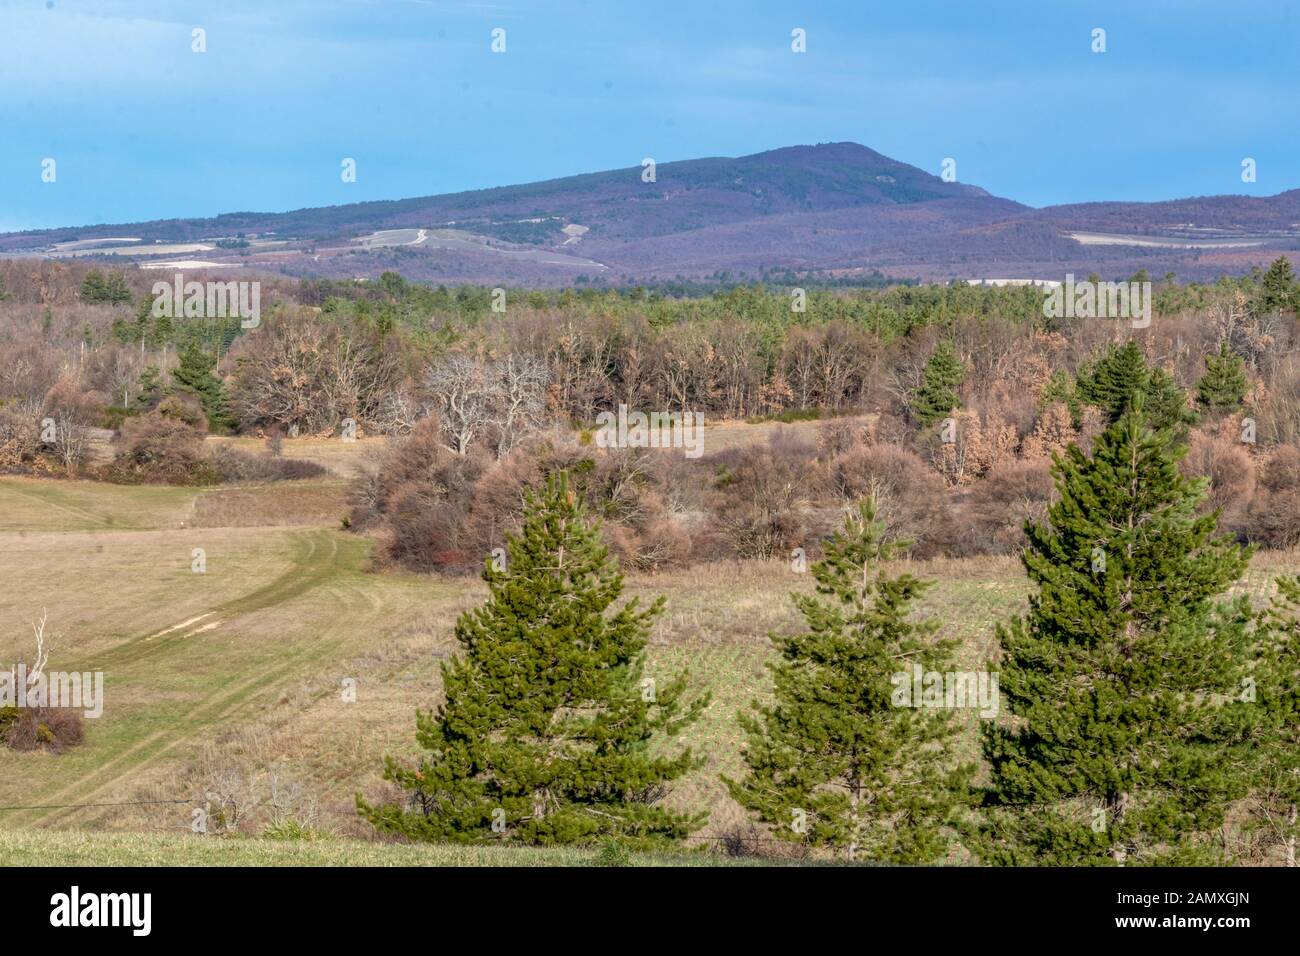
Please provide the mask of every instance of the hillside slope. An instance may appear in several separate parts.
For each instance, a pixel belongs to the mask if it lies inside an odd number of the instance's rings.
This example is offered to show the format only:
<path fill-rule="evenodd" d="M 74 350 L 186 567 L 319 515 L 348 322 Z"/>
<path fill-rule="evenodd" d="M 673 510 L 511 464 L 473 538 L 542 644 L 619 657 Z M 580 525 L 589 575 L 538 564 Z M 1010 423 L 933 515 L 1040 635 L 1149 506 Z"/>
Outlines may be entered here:
<path fill-rule="evenodd" d="M 161 268 L 234 268 L 299 275 L 371 277 L 391 268 L 414 280 L 512 285 L 634 282 L 679 277 L 757 278 L 770 269 L 850 276 L 869 271 L 924 279 L 1057 278 L 1068 272 L 1119 277 L 1143 268 L 1156 275 L 1172 270 L 1189 279 L 1246 271 L 1283 253 L 1300 251 L 1300 189 L 1270 197 L 1218 196 L 1150 203 L 1089 203 L 1034 209 L 968 184 L 951 182 L 858 144 L 843 142 L 782 148 L 737 158 L 718 157 L 657 164 L 652 171 L 639 166 L 455 194 L 268 213 L 241 212 L 211 218 L 113 224 L 0 235 L 0 254 L 62 258 L 91 256 Z"/>

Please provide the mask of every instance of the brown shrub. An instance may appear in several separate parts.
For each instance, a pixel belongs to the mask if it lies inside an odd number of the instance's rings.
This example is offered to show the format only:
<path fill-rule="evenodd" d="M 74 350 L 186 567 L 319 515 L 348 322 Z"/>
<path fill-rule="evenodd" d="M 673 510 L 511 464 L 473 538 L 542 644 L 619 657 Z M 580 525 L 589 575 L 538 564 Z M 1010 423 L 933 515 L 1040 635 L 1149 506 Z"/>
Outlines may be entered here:
<path fill-rule="evenodd" d="M 425 572 L 440 570 L 467 572 L 481 566 L 482 555 L 461 545 L 463 519 L 465 508 L 463 501 L 442 497 L 440 489 L 432 485 L 409 482 L 394 489 L 387 502 L 380 549 L 381 560 L 403 566 L 411 570 Z"/>
<path fill-rule="evenodd" d="M 1277 447 L 1259 473 L 1257 492 L 1248 509 L 1246 524 L 1247 535 L 1253 541 L 1270 548 L 1288 549 L 1300 545 L 1300 449 L 1289 445 Z"/>
<path fill-rule="evenodd" d="M 119 449 L 112 462 L 103 469 L 103 475 L 110 481 L 129 484 L 142 483 L 180 485 L 198 485 L 218 483 L 222 476 L 206 456 L 202 433 L 178 419 L 166 417 L 156 411 L 124 422 L 118 438 Z"/>
<path fill-rule="evenodd" d="M 1221 510 L 1220 526 L 1222 530 L 1237 533 L 1244 531 L 1247 512 L 1256 489 L 1255 464 L 1241 444 L 1211 433 L 1196 431 L 1190 439 L 1188 452 L 1179 466 L 1185 475 L 1209 478 L 1207 497 L 1202 506 L 1201 511 Z"/>
<path fill-rule="evenodd" d="M 871 423 L 868 429 L 867 444 L 874 444 L 904 446 L 911 440 L 914 434 L 914 430 L 905 417 L 885 411 L 878 415 Z"/>
<path fill-rule="evenodd" d="M 259 455 L 245 453 L 223 444 L 213 448 L 209 455 L 210 466 L 219 474 L 222 481 L 236 483 L 299 480 L 319 477 L 328 473 L 326 468 L 317 463 L 301 459 L 279 457 L 269 452 Z"/>
<path fill-rule="evenodd" d="M 69 474 L 75 474 L 89 453 L 91 428 L 103 421 L 106 403 L 104 396 L 84 390 L 72 376 L 64 375 L 46 394 L 40 414 L 42 421 L 48 420 L 53 426 L 53 437 L 43 448 L 43 452 Z"/>
<path fill-rule="evenodd" d="M 518 532 L 527 494 L 542 489 L 548 475 L 561 470 L 569 471 L 574 492 L 590 504 L 588 475 L 595 467 L 595 460 L 576 446 L 541 439 L 516 448 L 503 458 L 488 465 L 477 480 L 467 504 L 462 542 L 473 556 L 474 566 L 478 568 L 493 549 L 506 546 L 506 535 Z M 602 513 L 598 508 L 594 513 L 598 516 Z"/>
<path fill-rule="evenodd" d="M 855 419 L 842 418 L 831 420 L 820 425 L 817 435 L 817 452 L 820 457 L 827 459 L 835 457 L 871 440 L 871 430 Z"/>
<path fill-rule="evenodd" d="M 548 476 L 563 469 L 570 474 L 572 488 L 583 500 L 591 516 L 602 521 L 604 537 L 613 554 L 630 567 L 650 571 L 683 563 L 691 554 L 691 538 L 669 504 L 684 496 L 676 483 L 680 477 L 665 460 L 670 453 L 637 449 L 600 452 L 554 437 L 538 437 L 495 461 L 480 451 L 462 457 L 445 448 L 434 422 L 420 422 L 406 438 L 395 440 L 381 460 L 353 483 L 351 527 L 374 529 L 380 542 L 377 552 L 379 561 L 423 572 L 472 573 L 480 570 L 493 549 L 505 547 L 507 535 L 519 531 L 527 493 L 541 489 Z M 661 489 L 660 478 L 672 478 L 672 482 Z"/>
<path fill-rule="evenodd" d="M 1007 554 L 1019 551 L 1025 544 L 1024 526 L 1027 521 L 1042 522 L 1055 495 L 1054 483 L 1050 471 L 1050 462 L 1044 459 L 1008 463 L 995 467 L 985 478 L 973 485 L 965 502 L 973 546 L 982 553 Z"/>
<path fill-rule="evenodd" d="M 84 716 L 81 710 L 73 708 L 39 707 L 21 708 L 6 708 L 6 711 L 16 711 L 16 715 L 6 714 L 4 737 L 5 743 L 12 749 L 19 751 L 29 751 L 45 749 L 57 754 L 84 741 Z"/>
<path fill-rule="evenodd" d="M 436 420 L 426 419 L 418 423 L 407 436 L 393 441 L 373 469 L 363 474 L 353 486 L 353 507 L 350 526 L 359 530 L 373 526 L 379 533 L 378 560 L 422 572 L 443 569 L 466 570 L 480 567 L 484 554 L 464 544 L 462 526 L 486 462 L 479 454 L 459 456 L 448 450 L 442 442 Z"/>
<path fill-rule="evenodd" d="M 810 506 L 816 497 L 819 474 L 815 448 L 784 428 L 771 435 L 767 444 L 730 449 L 717 456 L 713 501 L 713 523 L 717 533 L 729 543 L 735 555 L 744 558 L 770 558 L 807 544 L 819 537 L 822 529 L 815 526 Z"/>
<path fill-rule="evenodd" d="M 39 434 L 36 415 L 16 404 L 2 404 L 0 408 L 0 473 L 14 473 L 29 471 L 35 466 L 40 449 Z"/>
<path fill-rule="evenodd" d="M 679 515 L 674 513 L 670 503 L 675 497 L 680 501 L 685 470 L 693 465 L 673 450 L 622 449 L 596 456 L 588 480 L 579 482 L 579 487 L 589 507 L 605 520 L 605 537 L 613 552 L 628 566 L 641 570 L 657 570 L 685 564 L 692 555 L 692 539 Z"/>
<path fill-rule="evenodd" d="M 774 836 L 770 830 L 751 824 L 733 824 L 724 830 L 711 847 L 712 852 L 735 858 L 759 858 L 789 860 L 802 860 L 810 858 L 811 852 L 807 844 L 780 839 Z"/>
<path fill-rule="evenodd" d="M 561 470 L 569 471 L 572 489 L 581 497 L 590 515 L 600 520 L 606 545 L 626 566 L 649 571 L 687 562 L 692 550 L 692 539 L 668 505 L 671 496 L 680 490 L 675 487 L 661 488 L 659 482 L 669 476 L 678 477 L 671 461 L 677 456 L 670 450 L 618 449 L 599 451 L 555 440 L 538 440 L 518 448 L 490 467 L 476 486 L 466 525 L 465 539 L 482 556 L 505 544 L 505 534 L 518 531 L 526 493 L 541 489 L 548 475 Z"/>
<path fill-rule="evenodd" d="M 171 394 L 162 399 L 156 407 L 158 414 L 165 418 L 179 421 L 200 432 L 208 432 L 208 422 L 201 403 L 197 397 L 186 394 Z"/>
<path fill-rule="evenodd" d="M 874 496 L 877 503 L 877 518 L 884 524 L 887 537 L 911 539 L 913 554 L 924 557 L 943 553 L 947 543 L 953 539 L 955 530 L 948 504 L 948 492 L 940 478 L 913 452 L 895 445 L 876 444 L 854 448 L 829 463 L 827 484 L 845 507 Z"/>
<path fill-rule="evenodd" d="M 1080 440 L 1079 431 L 1074 427 L 1069 409 L 1065 404 L 1057 402 L 1045 409 L 1036 422 L 1032 431 L 1023 442 L 1021 452 L 1025 459 L 1049 459 L 1053 453 L 1062 452 L 1072 443 L 1077 444 Z"/>
<path fill-rule="evenodd" d="M 931 430 L 921 438 L 920 445 L 936 471 L 952 486 L 967 485 L 986 474 L 993 468 L 1014 460 L 1020 441 L 1019 434 L 1015 426 L 1006 422 L 995 409 L 982 413 L 976 409 L 955 411 L 951 439 L 946 441 L 941 429 Z"/>
<path fill-rule="evenodd" d="M 645 488 L 638 495 L 636 514 L 620 520 L 606 522 L 603 528 L 606 541 L 624 566 L 644 571 L 667 569 L 687 563 L 692 553 L 692 537 L 667 509 L 663 497 L 653 489 Z"/>
<path fill-rule="evenodd" d="M 1279 363 L 1266 387 L 1257 386 L 1256 391 L 1257 408 L 1256 413 L 1258 437 L 1262 443 L 1300 445 L 1300 358 L 1293 356 Z"/>

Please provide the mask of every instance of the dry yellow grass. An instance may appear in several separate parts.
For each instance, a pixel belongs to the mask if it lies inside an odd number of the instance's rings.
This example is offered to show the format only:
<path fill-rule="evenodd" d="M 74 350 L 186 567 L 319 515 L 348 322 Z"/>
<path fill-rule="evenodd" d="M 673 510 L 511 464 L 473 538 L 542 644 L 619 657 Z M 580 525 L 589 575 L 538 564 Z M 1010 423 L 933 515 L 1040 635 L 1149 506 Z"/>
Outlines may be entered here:
<path fill-rule="evenodd" d="M 352 478 L 366 461 L 381 453 L 388 443 L 384 437 L 361 437 L 353 441 L 345 441 L 338 437 L 313 437 L 282 439 L 281 457 L 307 461 L 320 465 L 337 477 Z M 215 444 L 225 444 L 243 452 L 256 455 L 266 452 L 267 444 L 264 439 L 252 437 L 208 437 L 208 442 Z"/>
<path fill-rule="evenodd" d="M 0 663 L 31 655 L 30 622 L 47 608 L 55 637 L 50 669 L 102 669 L 106 677 L 106 715 L 88 723 L 87 744 L 61 755 L 0 753 L 0 807 L 175 800 L 179 803 L 0 812 L 0 828 L 45 827 L 180 833 L 214 786 L 239 789 L 252 833 L 269 820 L 271 788 L 294 793 L 295 809 L 338 836 L 366 836 L 352 808 L 355 793 L 384 794 L 379 764 L 384 753 L 415 757 L 414 713 L 435 706 L 441 689 L 437 662 L 456 652 L 455 617 L 484 598 L 480 581 L 368 572 L 369 542 L 338 530 L 334 515 L 317 527 L 203 527 L 199 516 L 220 517 L 221 509 L 201 502 L 213 492 L 3 479 L 0 491 Z M 677 787 L 672 801 L 711 810 L 708 838 L 744 820 L 718 780 L 719 772 L 738 773 L 741 738 L 735 713 L 767 692 L 768 634 L 799 626 L 788 595 L 812 585 L 783 562 L 740 562 L 629 578 L 630 594 L 669 598 L 648 650 L 651 675 L 689 667 L 697 689 L 711 691 L 714 704 L 685 738 L 707 761 Z M 977 670 L 992 658 L 995 624 L 1022 608 L 1029 589 L 1017 562 L 1009 558 L 905 563 L 914 574 L 936 582 L 921 604 L 960 644 L 961 667 Z M 281 495 L 329 502 L 340 486 L 332 480 L 301 488 L 268 486 L 226 492 L 239 515 L 272 514 L 287 507 Z M 1242 586 L 1258 601 L 1266 598 L 1273 576 L 1300 564 L 1294 554 L 1258 555 Z M 965 746 L 974 756 L 978 717 L 968 718 Z M 206 574 L 190 570 L 195 547 L 205 549 Z M 345 679 L 355 683 L 355 702 L 345 699 Z"/>

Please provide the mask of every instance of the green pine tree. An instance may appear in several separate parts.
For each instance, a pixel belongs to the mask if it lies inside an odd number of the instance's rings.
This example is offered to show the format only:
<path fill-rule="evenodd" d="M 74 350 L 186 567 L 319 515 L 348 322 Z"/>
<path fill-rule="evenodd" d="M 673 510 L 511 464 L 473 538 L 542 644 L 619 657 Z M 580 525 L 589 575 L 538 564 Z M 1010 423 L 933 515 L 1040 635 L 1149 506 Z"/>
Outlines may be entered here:
<path fill-rule="evenodd" d="M 1186 392 L 1179 387 L 1171 375 L 1163 369 L 1157 367 L 1150 370 L 1145 390 L 1141 393 L 1147 421 L 1154 430 L 1167 430 L 1175 442 L 1186 441 L 1189 426 L 1195 423 L 1197 416 L 1189 409 Z"/>
<path fill-rule="evenodd" d="M 112 323 L 111 330 L 114 340 L 121 344 L 132 344 L 136 337 L 134 324 L 120 316 L 114 319 Z"/>
<path fill-rule="evenodd" d="M 80 290 L 80 296 L 83 302 L 94 304 L 100 304 L 106 301 L 106 282 L 102 273 L 97 269 L 91 269 L 84 278 Z"/>
<path fill-rule="evenodd" d="M 1296 310 L 1299 296 L 1296 280 L 1289 258 L 1280 255 L 1270 266 L 1260 279 L 1260 288 L 1255 297 L 1256 310 L 1262 312 Z"/>
<path fill-rule="evenodd" d="M 115 306 L 131 302 L 133 297 L 123 272 L 113 271 L 105 278 L 102 293 L 102 301 Z"/>
<path fill-rule="evenodd" d="M 173 340 L 175 330 L 173 320 L 166 316 L 160 316 L 153 319 L 147 330 L 146 343 L 149 348 L 156 349 L 161 348 Z"/>
<path fill-rule="evenodd" d="M 137 382 L 137 393 L 132 402 L 132 413 L 137 414 L 149 411 L 156 407 L 162 400 L 164 396 L 161 380 L 160 370 L 157 366 L 149 365 L 141 372 Z"/>
<path fill-rule="evenodd" d="M 1300 578 L 1292 576 L 1277 579 L 1278 593 L 1270 606 L 1259 618 L 1260 660 L 1254 676 L 1256 684 L 1251 690 L 1261 712 L 1253 754 L 1258 761 L 1252 775 L 1252 807 L 1265 850 L 1280 849 L 1281 861 L 1290 866 L 1297 866 L 1297 839 L 1300 835 Z"/>
<path fill-rule="evenodd" d="M 1035 588 L 1028 615 L 996 630 L 1002 654 L 1000 682 L 1003 704 L 1014 720 L 987 730 L 983 747 L 992 775 L 981 853 L 987 862 L 1021 865 L 1181 862 L 1215 857 L 1208 834 L 1223 823 L 1226 806 L 1245 792 L 1240 742 L 1248 716 L 1236 699 L 1252 649 L 1247 598 L 1221 604 L 1218 599 L 1245 569 L 1249 553 L 1216 533 L 1217 513 L 1197 516 L 1206 481 L 1182 477 L 1177 465 L 1185 450 L 1147 428 L 1141 400 L 1095 440 L 1091 459 L 1074 446 L 1053 460 L 1058 497 L 1044 525 L 1028 524 L 1023 563 Z"/>
<path fill-rule="evenodd" d="M 957 390 L 966 377 L 966 369 L 951 342 L 942 340 L 936 347 L 924 370 L 922 380 L 913 397 L 913 405 L 917 419 L 923 428 L 950 416 L 951 411 L 961 405 Z"/>
<path fill-rule="evenodd" d="M 358 797 L 359 812 L 380 830 L 420 840 L 471 842 L 499 840 L 541 844 L 592 844 L 613 837 L 637 846 L 682 839 L 703 824 L 705 815 L 677 811 L 661 805 L 670 783 L 699 764 L 688 748 L 673 752 L 661 744 L 700 716 L 708 698 L 686 701 L 687 672 L 659 682 L 644 678 L 646 638 L 663 605 L 662 597 L 644 609 L 635 598 L 613 611 L 624 587 L 621 575 L 563 474 L 550 480 L 544 492 L 528 495 L 521 535 L 508 537 L 504 570 L 487 563 L 484 574 L 490 593 L 486 604 L 461 616 L 454 631 L 464 653 L 441 666 L 446 701 L 435 711 L 417 715 L 417 740 L 426 753 L 416 769 L 386 758 L 384 775 L 411 793 L 410 805 L 372 806 Z"/>
<path fill-rule="evenodd" d="M 138 330 L 138 334 L 137 338 L 144 333 L 148 326 L 153 313 L 154 299 L 153 295 L 142 295 L 137 303 L 135 318 L 136 326 Z"/>
<path fill-rule="evenodd" d="M 224 383 L 212 373 L 216 363 L 215 358 L 204 351 L 196 343 L 191 343 L 181 353 L 179 366 L 171 372 L 174 389 L 197 396 L 200 400 L 211 431 L 218 432 L 229 429 L 233 423 L 228 411 Z"/>
<path fill-rule="evenodd" d="M 1248 387 L 1248 383 L 1243 360 L 1223 342 L 1217 355 L 1205 355 L 1206 371 L 1198 383 L 1196 397 L 1198 404 L 1210 412 L 1214 413 L 1234 411 L 1242 405 Z"/>
<path fill-rule="evenodd" d="M 1064 369 L 1057 369 L 1051 375 L 1041 392 L 1038 407 L 1042 411 L 1057 403 L 1064 404 L 1070 413 L 1072 424 L 1076 429 L 1081 427 L 1083 406 L 1077 391 L 1076 383 Z"/>
<path fill-rule="evenodd" d="M 1142 396 L 1147 422 L 1156 431 L 1170 430 L 1173 440 L 1181 440 L 1185 434 L 1185 426 L 1195 420 L 1187 408 L 1186 395 L 1163 369 L 1149 367 L 1141 349 L 1135 341 L 1131 340 L 1121 347 L 1110 347 L 1105 354 L 1080 368 L 1075 393 L 1082 403 L 1098 407 L 1112 424 L 1131 409 L 1137 396 Z"/>
<path fill-rule="evenodd" d="M 898 699 L 899 688 L 910 689 L 914 662 L 928 671 L 946 672 L 952 642 L 935 640 L 936 622 L 911 619 L 912 605 L 930 584 L 907 574 L 888 577 L 880 566 L 907 543 L 886 541 L 870 501 L 828 542 L 824 559 L 811 567 L 818 595 L 796 595 L 793 600 L 808 628 L 793 636 L 773 636 L 780 657 L 770 664 L 776 698 L 771 705 L 752 703 L 753 713 L 738 718 L 749 739 L 743 756 L 749 770 L 742 782 L 723 778 L 735 800 L 771 825 L 778 837 L 843 852 L 848 858 L 923 864 L 943 858 L 950 844 L 945 832 L 967 800 L 970 766 L 961 766 L 952 754 L 958 729 L 951 710 L 913 707 Z"/>

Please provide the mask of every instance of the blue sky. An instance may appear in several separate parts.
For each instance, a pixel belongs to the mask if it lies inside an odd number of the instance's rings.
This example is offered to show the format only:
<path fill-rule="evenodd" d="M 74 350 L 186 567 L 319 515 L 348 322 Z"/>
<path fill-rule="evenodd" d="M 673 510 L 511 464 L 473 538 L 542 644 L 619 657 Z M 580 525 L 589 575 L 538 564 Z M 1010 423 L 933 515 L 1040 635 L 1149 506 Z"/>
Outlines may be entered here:
<path fill-rule="evenodd" d="M 1156 199 L 1222 193 L 1270 194 L 1300 186 L 1299 2 L 1194 0 L 928 0 L 777 3 L 764 0 L 490 0 L 207 0 L 0 0 L 0 230 L 295 208 L 459 191 L 658 161 L 751 153 L 784 145 L 852 140 L 938 174 L 944 157 L 956 158 L 958 179 L 1033 205 L 1106 199 Z M 1242 158 L 1257 159 L 1258 182 L 1241 182 Z M 790 32 L 806 29 L 807 54 L 791 53 Z M 342 158 L 357 160 L 357 182 L 340 181 Z M 1092 53 L 1092 29 L 1106 29 L 1106 53 Z M 506 53 L 490 52 L 494 28 L 506 30 Z M 206 30 L 207 53 L 191 52 L 195 27 Z M 56 159 L 55 183 L 41 182 L 41 162 Z"/>

